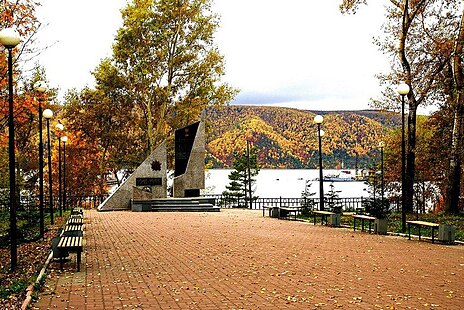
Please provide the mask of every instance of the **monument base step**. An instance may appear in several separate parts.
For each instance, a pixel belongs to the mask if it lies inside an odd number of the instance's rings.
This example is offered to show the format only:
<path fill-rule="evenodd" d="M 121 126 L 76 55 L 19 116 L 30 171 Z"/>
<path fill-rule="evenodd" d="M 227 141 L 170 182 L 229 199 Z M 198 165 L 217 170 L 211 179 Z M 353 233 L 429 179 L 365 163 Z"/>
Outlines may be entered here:
<path fill-rule="evenodd" d="M 214 206 L 214 199 L 209 198 L 195 197 L 192 198 L 170 198 L 150 200 L 133 200 L 131 203 L 131 207 L 132 211 L 137 212 L 219 212 L 221 208 Z"/>

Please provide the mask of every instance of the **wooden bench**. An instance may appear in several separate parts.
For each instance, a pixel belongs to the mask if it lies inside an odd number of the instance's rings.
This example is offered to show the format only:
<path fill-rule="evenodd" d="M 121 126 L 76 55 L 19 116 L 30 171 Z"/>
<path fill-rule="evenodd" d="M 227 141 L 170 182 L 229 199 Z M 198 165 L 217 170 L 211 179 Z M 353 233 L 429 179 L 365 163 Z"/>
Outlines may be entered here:
<path fill-rule="evenodd" d="M 71 215 L 83 215 L 83 210 L 80 208 L 75 208 L 71 209 Z"/>
<path fill-rule="evenodd" d="M 294 218 L 296 221 L 297 217 L 297 216 L 301 209 L 301 207 L 278 207 L 279 209 L 279 218 L 287 218 L 292 213 L 294 214 Z"/>
<path fill-rule="evenodd" d="M 83 225 L 83 218 L 79 216 L 73 216 L 71 217 L 70 217 L 66 223 L 66 225 Z"/>
<path fill-rule="evenodd" d="M 83 250 L 83 237 L 72 236 L 62 236 L 59 241 L 57 246 L 58 250 L 62 253 L 72 252 L 76 252 L 77 254 L 77 271 L 80 272 L 81 254 Z M 61 255 L 60 258 L 60 269 L 63 270 L 63 266 L 65 255 Z"/>
<path fill-rule="evenodd" d="M 361 221 L 361 231 L 364 231 L 364 222 L 367 221 L 368 221 L 369 225 L 369 232 L 371 232 L 371 223 L 375 221 L 376 217 L 366 215 L 356 214 L 352 214 L 353 220 L 354 232 L 356 229 L 356 219 L 360 219 Z"/>
<path fill-rule="evenodd" d="M 411 235 L 410 231 L 411 225 L 413 226 L 417 226 L 418 228 L 418 232 L 419 240 L 421 240 L 421 227 L 426 227 L 431 228 L 432 234 L 432 243 L 434 243 L 434 241 L 435 229 L 439 227 L 439 224 L 430 222 L 420 221 L 406 221 L 406 222 L 408 226 L 408 234 L 409 240 L 411 239 Z"/>
<path fill-rule="evenodd" d="M 82 215 L 72 215 L 68 220 L 64 229 L 59 236 L 52 239 L 53 258 L 59 258 L 61 271 L 63 268 L 64 261 L 68 256 L 69 252 L 73 252 L 77 253 L 77 271 L 80 271 L 81 255 L 83 248 L 83 219 Z"/>
<path fill-rule="evenodd" d="M 82 237 L 83 235 L 83 225 L 78 225 L 72 224 L 74 225 L 66 225 L 66 226 L 62 234 L 62 236 L 78 236 Z"/>
<path fill-rule="evenodd" d="M 321 226 L 324 222 L 324 218 L 325 220 L 325 224 L 328 225 L 328 219 L 330 216 L 335 214 L 334 212 L 326 211 L 313 210 L 312 213 L 314 217 L 314 225 L 316 225 L 316 217 L 319 215 L 321 218 Z"/>

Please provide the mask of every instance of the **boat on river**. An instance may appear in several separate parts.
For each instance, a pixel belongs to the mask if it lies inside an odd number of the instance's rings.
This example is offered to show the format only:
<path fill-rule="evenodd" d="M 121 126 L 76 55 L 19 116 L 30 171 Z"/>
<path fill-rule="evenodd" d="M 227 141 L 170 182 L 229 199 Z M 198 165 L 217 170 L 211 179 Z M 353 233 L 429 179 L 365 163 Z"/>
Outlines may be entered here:
<path fill-rule="evenodd" d="M 337 174 L 329 174 L 323 177 L 324 182 L 325 181 L 334 182 L 342 182 L 359 181 L 359 179 L 358 179 L 351 174 L 351 171 L 347 170 L 342 170 Z"/>

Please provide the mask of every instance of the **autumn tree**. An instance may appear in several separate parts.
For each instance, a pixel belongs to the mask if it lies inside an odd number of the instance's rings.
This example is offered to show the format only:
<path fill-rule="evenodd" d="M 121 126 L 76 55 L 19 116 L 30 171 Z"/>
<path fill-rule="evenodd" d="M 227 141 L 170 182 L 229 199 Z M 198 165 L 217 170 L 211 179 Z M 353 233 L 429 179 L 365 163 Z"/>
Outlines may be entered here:
<path fill-rule="evenodd" d="M 106 181 L 109 176 L 115 177 L 120 184 L 117 171 L 133 171 L 141 160 L 138 150 L 141 146 L 141 134 L 135 125 L 131 125 L 133 121 L 133 116 L 130 111 L 126 111 L 126 107 L 118 92 L 117 80 L 112 79 L 111 91 L 104 91 L 108 85 L 102 82 L 104 77 L 96 73 L 100 78 L 95 90 L 86 88 L 79 92 L 73 91 L 68 92 L 65 98 L 64 118 L 66 119 L 66 124 L 68 131 L 76 134 L 73 143 L 74 148 L 81 150 L 80 154 L 81 160 L 75 164 L 81 168 L 77 171 L 86 171 L 87 175 L 92 175 L 92 179 L 87 179 L 86 183 L 93 186 L 96 192 L 101 194 L 106 192 Z"/>
<path fill-rule="evenodd" d="M 409 85 L 410 91 L 406 98 L 409 107 L 407 125 L 407 153 L 406 176 L 406 209 L 412 212 L 416 168 L 415 164 L 416 154 L 416 123 L 418 107 L 443 102 L 443 83 L 442 75 L 448 68 L 453 52 L 453 40 L 456 36 L 459 28 L 459 11 L 463 1 L 447 0 L 409 0 L 401 1 L 391 0 L 387 1 L 386 20 L 384 26 L 385 37 L 376 41 L 386 55 L 391 56 L 392 71 L 387 74 L 379 75 L 381 82 L 389 86 L 383 93 L 383 99 L 374 102 L 378 107 L 393 108 L 398 106 L 398 96 L 393 89 L 402 79 Z M 342 12 L 356 12 L 359 6 L 368 2 L 363 0 L 344 0 L 341 6 Z"/>
<path fill-rule="evenodd" d="M 35 183 L 37 168 L 36 138 L 37 134 L 37 106 L 32 89 L 32 84 L 38 75 L 45 77 L 42 70 L 32 70 L 33 74 L 27 75 L 21 70 L 25 65 L 35 54 L 37 50 L 34 44 L 34 39 L 40 25 L 35 15 L 36 2 L 28 0 L 20 0 L 16 1 L 1 1 L 0 6 L 0 29 L 12 27 L 17 30 L 21 38 L 21 42 L 13 51 L 14 112 L 16 160 L 17 172 L 17 186 L 33 191 Z M 7 102 L 8 94 L 8 76 L 7 55 L 4 51 L 4 47 L 0 45 L 0 99 L 2 103 L 0 107 L 0 147 L 2 151 L 0 155 L 0 162 L 6 163 L 0 166 L 0 181 L 1 187 L 6 187 L 8 173 L 7 154 L 6 150 L 8 137 L 6 128 L 7 124 L 8 106 Z"/>
<path fill-rule="evenodd" d="M 456 213 L 459 211 L 459 199 L 461 191 L 462 173 L 463 140 L 464 120 L 464 34 L 464 7 L 463 9 L 458 32 L 454 41 L 454 48 L 450 64 L 450 77 L 448 85 L 448 90 L 451 101 L 451 105 L 453 112 L 453 126 L 451 144 L 448 178 L 445 199 L 445 207 L 449 212 Z"/>
<path fill-rule="evenodd" d="M 218 26 L 218 18 L 211 10 L 211 0 L 135 0 L 122 10 L 123 26 L 119 29 L 113 49 L 111 64 L 124 83 L 123 93 L 136 111 L 140 114 L 146 136 L 148 151 L 153 151 L 157 144 L 168 137 L 173 129 L 182 127 L 198 119 L 200 113 L 207 105 L 223 105 L 234 97 L 235 91 L 226 84 L 221 83 L 220 79 L 224 73 L 223 59 L 214 43 L 214 34 Z"/>

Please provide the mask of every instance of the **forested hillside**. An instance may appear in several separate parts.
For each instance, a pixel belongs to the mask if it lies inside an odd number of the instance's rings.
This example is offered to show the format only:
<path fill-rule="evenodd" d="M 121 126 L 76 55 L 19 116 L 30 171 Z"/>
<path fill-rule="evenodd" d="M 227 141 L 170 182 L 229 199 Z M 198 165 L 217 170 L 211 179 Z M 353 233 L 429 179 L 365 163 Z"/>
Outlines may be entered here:
<path fill-rule="evenodd" d="M 287 108 L 255 106 L 229 106 L 221 108 L 212 108 L 207 111 L 208 130 L 207 153 L 207 160 L 212 168 L 229 168 L 232 162 L 234 152 L 244 152 L 247 139 L 258 151 L 258 158 L 261 168 L 316 168 L 318 160 L 317 126 L 313 122 L 314 116 L 319 113 L 325 117 L 322 126 L 324 133 L 322 141 L 323 155 L 325 168 L 345 168 L 368 167 L 378 156 L 378 144 L 386 133 L 399 125 L 400 118 L 396 114 L 373 111 L 341 111 L 337 112 L 311 111 L 305 111 Z"/>

